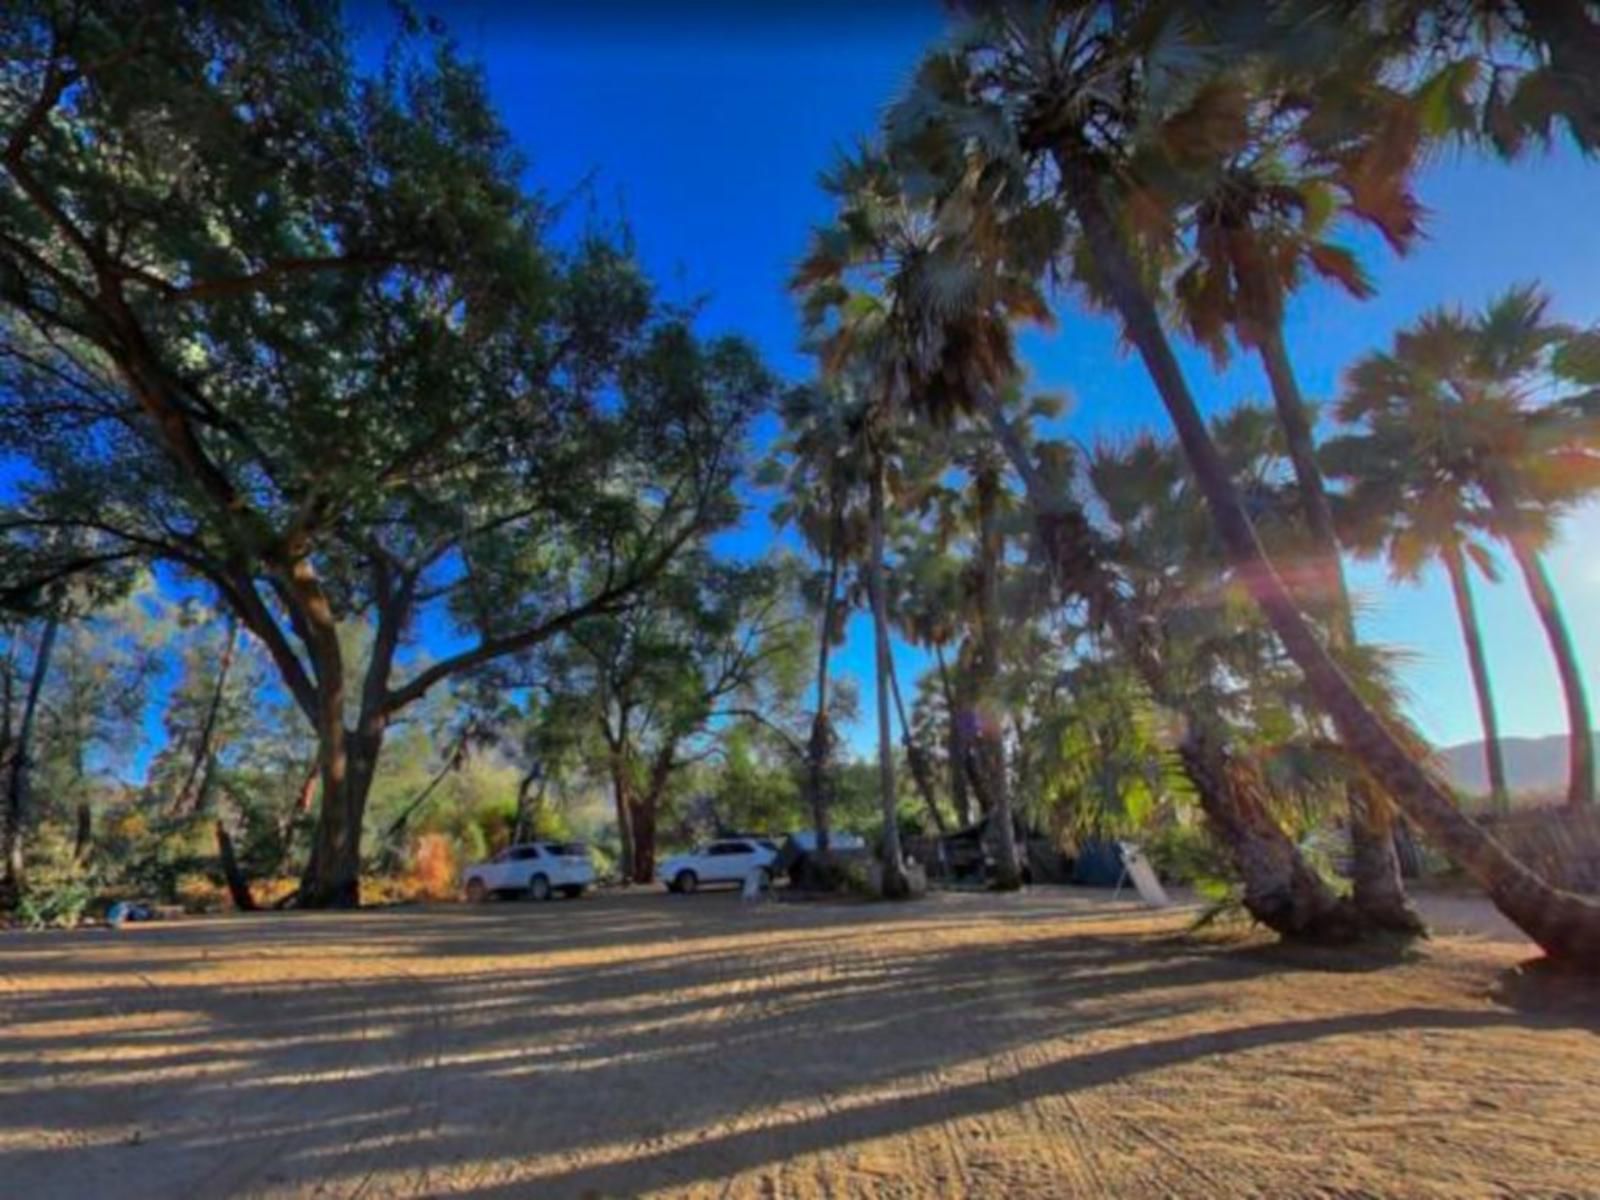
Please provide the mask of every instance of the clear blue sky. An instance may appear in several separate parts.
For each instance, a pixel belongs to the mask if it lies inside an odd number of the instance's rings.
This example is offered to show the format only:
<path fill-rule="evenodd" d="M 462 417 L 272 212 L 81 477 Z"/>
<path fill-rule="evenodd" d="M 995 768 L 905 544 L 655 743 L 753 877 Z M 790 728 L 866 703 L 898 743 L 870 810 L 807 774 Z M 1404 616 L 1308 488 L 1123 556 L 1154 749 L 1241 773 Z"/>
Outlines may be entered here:
<path fill-rule="evenodd" d="M 670 19 L 646 6 L 599 2 L 587 7 L 452 4 L 445 13 L 466 51 L 482 57 L 503 116 L 531 160 L 533 180 L 557 195 L 594 172 L 600 203 L 626 211 L 645 260 L 673 296 L 707 295 L 707 326 L 743 332 L 788 377 L 804 376 L 795 312 L 783 285 L 811 226 L 829 215 L 815 178 L 839 150 L 872 130 L 885 103 L 905 81 L 921 50 L 943 31 L 940 6 L 808 6 L 769 19 L 710 4 L 676 10 Z M 1600 317 L 1600 168 L 1561 153 L 1511 168 L 1460 155 L 1437 161 L 1423 182 L 1431 239 L 1404 262 L 1369 253 L 1381 295 L 1362 305 L 1316 288 L 1299 297 L 1291 317 L 1289 337 L 1309 396 L 1332 397 L 1341 370 L 1424 309 L 1444 301 L 1476 305 L 1511 282 L 1540 278 L 1553 290 L 1560 315 L 1581 322 Z M 1414 715 L 1429 736 L 1444 745 L 1480 736 L 1463 655 L 1443 579 L 1429 577 L 1421 587 L 1393 587 L 1378 567 L 1358 566 L 1353 580 L 1368 609 L 1366 632 L 1416 655 L 1406 675 Z M 1060 333 L 1027 341 L 1029 362 L 1039 385 L 1074 397 L 1068 430 L 1084 440 L 1166 425 L 1141 366 L 1120 352 L 1110 323 L 1064 310 Z M 1558 686 L 1543 639 L 1520 587 L 1510 581 L 1479 592 L 1506 735 L 1535 735 L 1565 731 Z M 1550 560 L 1589 677 L 1600 681 L 1600 509 L 1591 508 L 1572 522 Z M 1209 407 L 1264 397 L 1254 364 L 1242 361 L 1220 376 L 1194 354 L 1190 376 Z M 870 679 L 870 632 L 858 617 L 839 663 L 864 683 Z M 759 550 L 774 534 L 756 512 L 730 541 L 743 551 Z M 898 653 L 908 678 L 923 661 L 903 646 Z M 858 749 L 869 741 L 865 711 L 851 737 Z"/>

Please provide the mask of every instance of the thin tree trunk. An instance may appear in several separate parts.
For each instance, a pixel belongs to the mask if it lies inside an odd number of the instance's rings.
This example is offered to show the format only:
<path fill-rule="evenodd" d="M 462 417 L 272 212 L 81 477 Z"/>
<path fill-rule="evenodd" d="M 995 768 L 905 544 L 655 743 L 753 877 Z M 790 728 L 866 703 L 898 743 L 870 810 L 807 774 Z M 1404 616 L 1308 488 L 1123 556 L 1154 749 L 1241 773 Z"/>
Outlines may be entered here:
<path fill-rule="evenodd" d="M 657 819 L 673 768 L 676 751 L 676 742 L 670 742 L 658 751 L 651 765 L 643 793 L 635 797 L 632 812 L 632 877 L 636 883 L 649 883 L 655 877 Z"/>
<path fill-rule="evenodd" d="M 1484 737 L 1484 752 L 1490 787 L 1491 804 L 1495 811 L 1503 813 L 1511 809 L 1496 709 L 1490 681 L 1490 675 L 1466 564 L 1459 546 L 1450 545 L 1443 550 L 1442 559 L 1451 588 L 1466 650 Z"/>
<path fill-rule="evenodd" d="M 215 822 L 214 827 L 220 865 L 235 910 L 244 912 L 257 910 L 248 882 L 239 865 L 232 840 L 222 821 L 219 817 Z"/>
<path fill-rule="evenodd" d="M 1354 615 L 1345 579 L 1339 543 L 1307 409 L 1284 342 L 1280 323 L 1265 329 L 1257 347 L 1270 383 L 1276 412 L 1296 478 L 1303 515 L 1317 554 L 1316 567 L 1310 578 L 1317 600 L 1333 609 L 1333 629 L 1345 648 L 1356 645 Z M 1423 934 L 1425 926 L 1406 896 L 1394 839 L 1394 814 L 1391 805 L 1363 778 L 1347 785 L 1346 798 L 1352 850 L 1352 898 L 1359 913 L 1375 927 L 1409 935 Z"/>
<path fill-rule="evenodd" d="M 889 677 L 894 704 L 902 732 L 902 741 L 913 780 L 928 810 L 937 830 L 943 834 L 946 830 L 946 824 L 939 808 L 926 757 L 915 741 L 905 708 L 896 670 L 891 657 L 889 668 Z"/>
<path fill-rule="evenodd" d="M 534 814 L 542 811 L 549 779 L 540 766 L 535 765 L 519 781 L 517 804 L 512 833 L 512 843 L 517 844 L 526 841 L 532 836 L 536 824 Z M 537 793 L 530 806 L 528 798 L 536 782 L 538 786 Z"/>
<path fill-rule="evenodd" d="M 226 682 L 235 652 L 238 633 L 238 618 L 230 612 L 226 622 L 227 634 L 218 667 L 214 686 L 205 712 L 189 770 L 174 799 L 174 811 L 197 813 L 204 802 L 205 789 L 196 787 L 204 767 L 209 774 L 212 743 L 225 691 Z"/>
<path fill-rule="evenodd" d="M 911 893 L 905 871 L 898 824 L 888 677 L 891 653 L 884 581 L 884 466 L 881 455 L 875 451 L 870 488 L 870 536 L 869 587 L 875 637 L 877 709 L 880 794 L 883 818 L 883 893 L 886 898 L 905 898 Z"/>
<path fill-rule="evenodd" d="M 1592 806 L 1595 802 L 1594 734 L 1584 680 L 1564 617 L 1542 560 L 1521 538 L 1513 537 L 1510 541 L 1512 551 L 1550 645 L 1562 686 L 1567 713 L 1569 736 L 1569 778 L 1567 804 L 1575 808 Z"/>
<path fill-rule="evenodd" d="M 1440 850 L 1481 884 L 1499 909 L 1555 959 L 1590 969 L 1600 969 L 1600 903 L 1555 887 L 1529 870 L 1496 840 L 1457 809 L 1447 788 L 1411 757 L 1406 747 L 1360 696 L 1307 623 L 1269 561 L 1189 389 L 1150 297 L 1144 290 L 1102 199 L 1096 174 L 1068 158 L 1061 163 L 1064 183 L 1095 263 L 1099 283 L 1123 319 L 1124 333 L 1142 357 L 1211 511 L 1216 530 L 1239 575 L 1306 679 L 1311 694 L 1334 722 L 1344 742 Z"/>
<path fill-rule="evenodd" d="M 26 867 L 25 848 L 28 825 L 31 819 L 31 780 L 33 744 L 40 698 L 56 644 L 60 623 L 59 614 L 52 613 L 46 617 L 36 651 L 19 724 L 11 749 L 11 767 L 7 780 L 4 832 L 4 871 L 2 892 L 9 902 L 14 903 L 26 886 Z"/>
<path fill-rule="evenodd" d="M 73 857 L 74 866 L 81 867 L 86 865 L 93 849 L 93 815 L 89 800 L 79 800 L 76 806 Z"/>
<path fill-rule="evenodd" d="M 634 882 L 634 847 L 631 790 L 628 778 L 628 766 L 625 749 L 613 747 L 610 757 L 610 761 L 618 826 L 619 846 L 618 866 L 624 884 Z"/>
<path fill-rule="evenodd" d="M 999 576 L 1004 555 L 1003 535 L 999 526 L 999 470 L 980 470 L 975 482 L 979 531 L 978 663 L 977 680 L 983 715 L 977 733 L 977 754 L 990 799 L 991 826 L 995 834 L 997 863 L 993 885 L 997 890 L 1014 891 L 1023 886 L 1011 804 L 1004 740 L 1004 727 L 1000 718 L 997 692 L 1000 663 Z"/>
<path fill-rule="evenodd" d="M 965 739 L 958 718 L 958 702 L 946 664 L 942 646 L 935 645 L 934 649 L 946 706 L 948 726 L 947 739 L 948 772 L 952 800 L 959 829 L 971 826 L 972 818 L 966 772 L 966 750 Z"/>
<path fill-rule="evenodd" d="M 831 846 L 828 814 L 833 735 L 828 713 L 829 664 L 840 568 L 842 518 L 836 508 L 830 532 L 827 585 L 824 600 L 818 651 L 816 708 L 807 753 L 807 789 L 819 854 L 826 854 Z"/>
<path fill-rule="evenodd" d="M 411 818 L 429 799 L 440 784 L 460 763 L 462 751 L 461 743 L 454 743 L 440 767 L 421 790 L 391 822 L 380 840 L 382 845 L 386 846 L 398 840 L 405 830 Z"/>

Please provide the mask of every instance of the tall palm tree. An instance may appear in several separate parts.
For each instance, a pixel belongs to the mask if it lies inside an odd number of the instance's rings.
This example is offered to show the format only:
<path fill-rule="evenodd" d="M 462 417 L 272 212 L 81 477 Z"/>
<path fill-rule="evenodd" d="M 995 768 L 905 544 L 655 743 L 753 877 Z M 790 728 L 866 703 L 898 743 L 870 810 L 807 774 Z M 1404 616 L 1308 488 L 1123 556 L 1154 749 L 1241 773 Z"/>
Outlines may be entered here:
<path fill-rule="evenodd" d="M 1573 331 L 1547 319 L 1548 299 L 1534 287 L 1511 288 L 1478 315 L 1436 309 L 1396 335 L 1392 352 L 1372 355 L 1351 370 L 1339 411 L 1344 420 L 1365 425 L 1375 439 L 1391 439 L 1409 464 L 1442 493 L 1441 508 L 1455 495 L 1454 511 L 1476 510 L 1485 529 L 1506 543 L 1523 579 L 1554 656 L 1567 710 L 1569 743 L 1568 804 L 1582 806 L 1595 803 L 1593 729 L 1583 675 L 1564 616 L 1540 554 L 1564 514 L 1600 489 L 1600 452 L 1591 441 L 1596 423 L 1584 406 L 1593 403 L 1587 391 L 1535 406 L 1535 398 L 1560 388 L 1556 350 L 1574 337 Z"/>
<path fill-rule="evenodd" d="M 841 591 L 846 564 L 864 557 L 867 543 L 866 515 L 863 504 L 867 470 L 861 406 L 857 399 L 840 388 L 824 385 L 792 389 L 783 402 L 784 437 L 776 449 L 786 496 L 773 510 L 773 520 L 794 525 L 809 548 L 824 564 L 819 613 L 815 710 L 807 744 L 806 793 L 820 853 L 829 850 L 829 808 L 834 748 L 837 740 L 829 714 L 830 658 L 832 648 L 842 639 L 846 603 Z"/>
<path fill-rule="evenodd" d="M 924 65 L 910 99 L 897 106 L 890 124 L 902 146 L 931 142 L 962 146 L 961 158 L 979 157 L 1015 192 L 1045 192 L 1071 213 L 1071 260 L 1077 275 L 1116 316 L 1162 400 L 1233 566 L 1346 744 L 1417 824 L 1484 887 L 1499 908 L 1554 957 L 1578 963 L 1600 963 L 1600 903 L 1560 890 L 1535 874 L 1456 808 L 1450 793 L 1360 693 L 1305 616 L 1265 552 L 1246 508 L 1213 441 L 1163 325 L 1152 285 L 1129 241 L 1128 224 L 1137 214 L 1135 146 L 1164 146 L 1168 153 L 1222 156 L 1236 152 L 1239 122 L 1230 117 L 1244 83 L 1217 70 L 1225 52 L 1201 25 L 1185 24 L 1180 10 L 1156 4 L 1115 6 L 1066 1 L 1037 9 L 984 8 L 954 52 L 933 55 Z M 937 149 L 922 161 L 953 153 Z"/>
<path fill-rule="evenodd" d="M 1322 453 L 1330 474 L 1347 485 L 1340 502 L 1344 539 L 1360 556 L 1384 556 L 1392 577 L 1398 582 L 1416 582 L 1429 562 L 1439 562 L 1449 580 L 1471 674 L 1484 737 L 1484 751 L 1492 806 L 1498 811 L 1509 810 L 1509 794 L 1490 674 L 1469 575 L 1473 568 L 1492 582 L 1499 578 L 1498 566 L 1483 537 L 1484 515 L 1465 500 L 1459 487 L 1425 460 L 1415 456 L 1413 439 L 1402 428 L 1392 425 L 1385 429 L 1345 435 L 1329 440 Z"/>
<path fill-rule="evenodd" d="M 1366 136 L 1341 136 L 1325 149 L 1316 140 L 1290 137 L 1296 126 L 1270 104 L 1253 105 L 1251 135 L 1244 150 L 1215 170 L 1202 172 L 1198 202 L 1189 206 L 1193 253 L 1174 281 L 1173 296 L 1187 330 L 1222 362 L 1229 355 L 1229 333 L 1259 357 L 1267 377 L 1313 549 L 1308 562 L 1292 574 L 1297 599 L 1310 611 L 1323 612 L 1336 651 L 1356 646 L 1356 630 L 1325 482 L 1318 464 L 1310 410 L 1301 391 L 1283 330 L 1287 296 L 1312 273 L 1361 299 L 1373 294 L 1370 284 L 1351 251 L 1327 238 L 1335 217 L 1346 212 L 1380 231 L 1396 251 L 1405 252 L 1420 232 L 1418 205 L 1402 171 L 1389 173 L 1384 188 L 1368 186 L 1370 142 L 1385 137 L 1384 114 L 1404 109 L 1405 98 L 1369 77 L 1343 75 L 1332 99 L 1349 109 L 1354 101 L 1366 121 L 1345 121 L 1341 127 L 1365 126 Z M 1406 898 L 1395 847 L 1392 805 L 1360 774 L 1348 786 L 1354 902 L 1367 918 L 1382 927 L 1408 934 L 1422 932 L 1421 920 Z M 1320 109 L 1299 99 L 1299 128 L 1316 119 Z"/>
<path fill-rule="evenodd" d="M 806 293 L 807 321 L 817 333 L 825 362 L 867 364 L 880 395 L 872 426 L 882 438 L 913 409 L 939 427 L 971 405 L 973 387 L 991 387 L 1015 374 L 1008 331 L 983 324 L 942 323 L 936 314 L 963 311 L 966 276 L 939 252 L 948 233 L 935 210 L 906 196 L 890 163 L 865 151 L 844 161 L 827 184 L 840 201 L 840 219 L 817 235 L 795 281 Z M 972 731 L 982 760 L 997 834 L 997 886 L 1020 887 L 1021 871 L 1005 771 L 1002 723 L 991 720 Z M 881 555 L 874 551 L 868 585 L 875 610 L 886 603 L 880 591 Z M 990 590 L 988 629 L 997 629 L 996 593 Z M 986 545 L 990 555 L 1001 551 L 994 527 Z M 873 477 L 881 492 L 883 443 L 879 443 L 880 465 Z M 887 627 L 877 634 L 887 656 Z M 998 579 L 998 556 L 987 573 Z"/>

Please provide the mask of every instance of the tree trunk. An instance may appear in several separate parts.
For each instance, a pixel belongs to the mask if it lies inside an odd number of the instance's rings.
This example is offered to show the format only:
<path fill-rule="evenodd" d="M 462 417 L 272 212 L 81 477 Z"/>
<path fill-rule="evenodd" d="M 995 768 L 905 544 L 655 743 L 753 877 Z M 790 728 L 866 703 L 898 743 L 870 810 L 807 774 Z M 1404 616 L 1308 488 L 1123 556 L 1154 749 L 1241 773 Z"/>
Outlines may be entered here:
<path fill-rule="evenodd" d="M 1263 329 L 1257 347 L 1270 383 L 1275 407 L 1297 483 L 1303 515 L 1316 551 L 1316 567 L 1307 580 L 1317 601 L 1333 610 L 1331 626 L 1346 648 L 1356 645 L 1356 631 L 1332 511 L 1317 455 L 1310 417 L 1283 340 L 1281 322 Z M 1404 934 L 1422 934 L 1425 926 L 1406 896 L 1394 839 L 1393 807 L 1363 779 L 1347 785 L 1346 800 L 1352 849 L 1353 902 L 1359 913 L 1374 927 Z"/>
<path fill-rule="evenodd" d="M 635 797 L 632 813 L 632 840 L 633 844 L 632 875 L 635 882 L 643 884 L 651 882 L 655 876 L 657 819 L 673 768 L 676 755 L 676 742 L 670 741 L 655 753 L 643 794 Z"/>
<path fill-rule="evenodd" d="M 1442 559 L 1451 588 L 1466 650 L 1484 737 L 1484 751 L 1490 786 L 1491 804 L 1495 811 L 1505 813 L 1511 809 L 1496 711 L 1490 680 L 1490 674 L 1472 594 L 1466 561 L 1459 547 L 1452 544 L 1444 548 Z"/>
<path fill-rule="evenodd" d="M 1095 263 L 1099 283 L 1122 318 L 1125 335 L 1137 349 L 1166 408 L 1234 568 L 1306 679 L 1310 692 L 1333 721 L 1345 743 L 1435 845 L 1483 886 L 1499 909 L 1556 960 L 1600 971 L 1600 903 L 1549 885 L 1457 809 L 1447 788 L 1411 757 L 1406 748 L 1361 697 L 1306 622 L 1264 552 L 1249 517 L 1221 459 L 1170 346 L 1153 302 L 1144 290 L 1100 195 L 1098 175 L 1068 158 L 1062 163 L 1064 183 Z"/>
<path fill-rule="evenodd" d="M 521 777 L 519 784 L 516 809 L 512 833 L 512 843 L 517 844 L 532 838 L 537 822 L 534 814 L 542 812 L 548 779 L 541 768 L 536 765 Z M 539 785 L 530 805 L 529 797 L 534 791 L 534 783 Z"/>
<path fill-rule="evenodd" d="M 941 645 L 934 648 L 946 706 L 948 774 L 952 801 L 959 829 L 971 826 L 972 818 L 966 772 L 966 743 L 958 718 L 958 702 L 946 664 Z"/>
<path fill-rule="evenodd" d="M 300 885 L 298 904 L 306 908 L 356 908 L 360 902 L 361 838 L 363 819 L 383 734 L 348 731 L 340 727 L 319 738 L 319 760 L 321 767 L 321 803 L 309 859 Z"/>
<path fill-rule="evenodd" d="M 1286 937 L 1333 942 L 1353 940 L 1359 933 L 1359 919 L 1348 902 L 1334 896 L 1272 817 L 1263 784 L 1254 768 L 1235 759 L 1199 725 L 1191 724 L 1178 751 L 1212 830 L 1228 848 L 1244 883 L 1243 905 L 1253 918 Z"/>
<path fill-rule="evenodd" d="M 842 516 L 836 507 L 831 529 L 828 556 L 828 574 L 819 642 L 816 684 L 817 694 L 816 708 L 807 750 L 807 792 L 819 854 L 826 854 L 831 846 L 828 816 L 831 766 L 833 749 L 833 731 L 828 716 L 829 664 L 839 577 Z"/>
<path fill-rule="evenodd" d="M 610 757 L 610 764 L 618 826 L 619 846 L 618 866 L 622 883 L 636 882 L 633 875 L 635 854 L 634 845 L 631 790 L 628 774 L 628 764 L 624 750 L 613 747 Z"/>
<path fill-rule="evenodd" d="M 180 813 L 199 813 L 204 800 L 205 789 L 195 786 L 200 782 L 202 769 L 210 772 L 212 745 L 225 691 L 226 682 L 235 652 L 238 633 L 238 619 L 230 612 L 226 625 L 227 635 L 219 662 L 214 686 L 205 712 L 188 773 L 174 800 L 174 811 Z"/>
<path fill-rule="evenodd" d="M 1561 682 L 1567 712 L 1569 735 L 1569 780 L 1567 802 L 1570 807 L 1586 807 L 1595 804 L 1594 735 L 1584 680 L 1562 611 L 1540 556 L 1519 536 L 1510 539 L 1512 551 L 1549 642 Z"/>
<path fill-rule="evenodd" d="M 1244 886 L 1244 904 L 1251 915 L 1284 938 L 1323 942 L 1349 940 L 1353 927 L 1350 906 L 1341 905 L 1272 816 L 1261 797 L 1259 779 L 1229 754 L 1214 715 L 1194 710 L 1187 695 L 1170 687 L 1153 641 L 1155 631 L 1133 620 L 1112 578 L 1104 568 L 1088 520 L 1069 492 L 1052 493 L 993 395 L 984 398 L 984 416 L 1024 483 L 1043 547 L 1061 589 L 1087 598 L 1093 620 L 1105 625 L 1156 702 L 1182 716 L 1186 734 L 1179 750 L 1212 834 L 1225 849 Z"/>
<path fill-rule="evenodd" d="M 941 833 L 945 832 L 946 825 L 938 805 L 927 759 L 913 738 L 892 658 L 889 664 L 889 678 L 893 700 L 902 733 L 902 742 L 914 783 L 928 810 L 935 827 Z"/>
<path fill-rule="evenodd" d="M 978 471 L 975 486 L 978 514 L 979 549 L 978 646 L 976 679 L 981 706 L 976 748 L 978 761 L 990 800 L 991 828 L 995 831 L 996 857 L 994 888 L 1011 892 L 1021 887 L 1022 879 L 1011 804 L 1004 740 L 1004 725 L 1000 717 L 997 692 L 1000 663 L 999 576 L 1005 552 L 998 511 L 1000 481 L 997 468 Z"/>
<path fill-rule="evenodd" d="M 26 865 L 25 850 L 28 824 L 31 819 L 31 782 L 33 746 L 40 697 L 50 665 L 60 626 L 60 616 L 53 613 L 46 617 L 36 651 L 19 724 L 11 748 L 10 770 L 6 783 L 6 802 L 4 818 L 4 874 L 0 891 L 7 902 L 14 904 L 26 885 Z"/>
<path fill-rule="evenodd" d="M 881 453 L 875 452 L 871 470 L 869 591 L 873 615 L 875 643 L 879 773 L 883 823 L 883 893 L 886 898 L 907 898 L 910 893 L 899 836 L 888 679 L 891 653 L 884 581 L 885 532 L 884 497 L 884 466 Z"/>
<path fill-rule="evenodd" d="M 257 910 L 247 880 L 239 866 L 232 840 L 220 817 L 214 824 L 220 866 L 235 909 L 242 912 Z"/>
<path fill-rule="evenodd" d="M 74 865 L 80 868 L 87 864 L 93 849 L 92 824 L 93 820 L 92 809 L 88 800 L 79 800 L 76 806 L 73 857 Z"/>

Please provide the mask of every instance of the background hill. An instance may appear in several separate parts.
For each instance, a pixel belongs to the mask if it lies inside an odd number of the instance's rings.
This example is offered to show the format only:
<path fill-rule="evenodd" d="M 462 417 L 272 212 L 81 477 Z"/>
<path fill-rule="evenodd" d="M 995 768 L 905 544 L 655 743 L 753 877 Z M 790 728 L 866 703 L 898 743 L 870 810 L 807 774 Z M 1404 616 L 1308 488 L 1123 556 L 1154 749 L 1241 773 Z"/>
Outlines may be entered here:
<path fill-rule="evenodd" d="M 1513 793 L 1565 793 L 1567 774 L 1568 737 L 1563 734 L 1543 737 L 1508 737 L 1502 739 L 1508 786 Z M 1461 790 L 1474 794 L 1487 794 L 1489 787 L 1482 740 L 1441 748 L 1438 755 L 1451 781 Z M 1600 749 L 1600 732 L 1592 735 Z"/>

